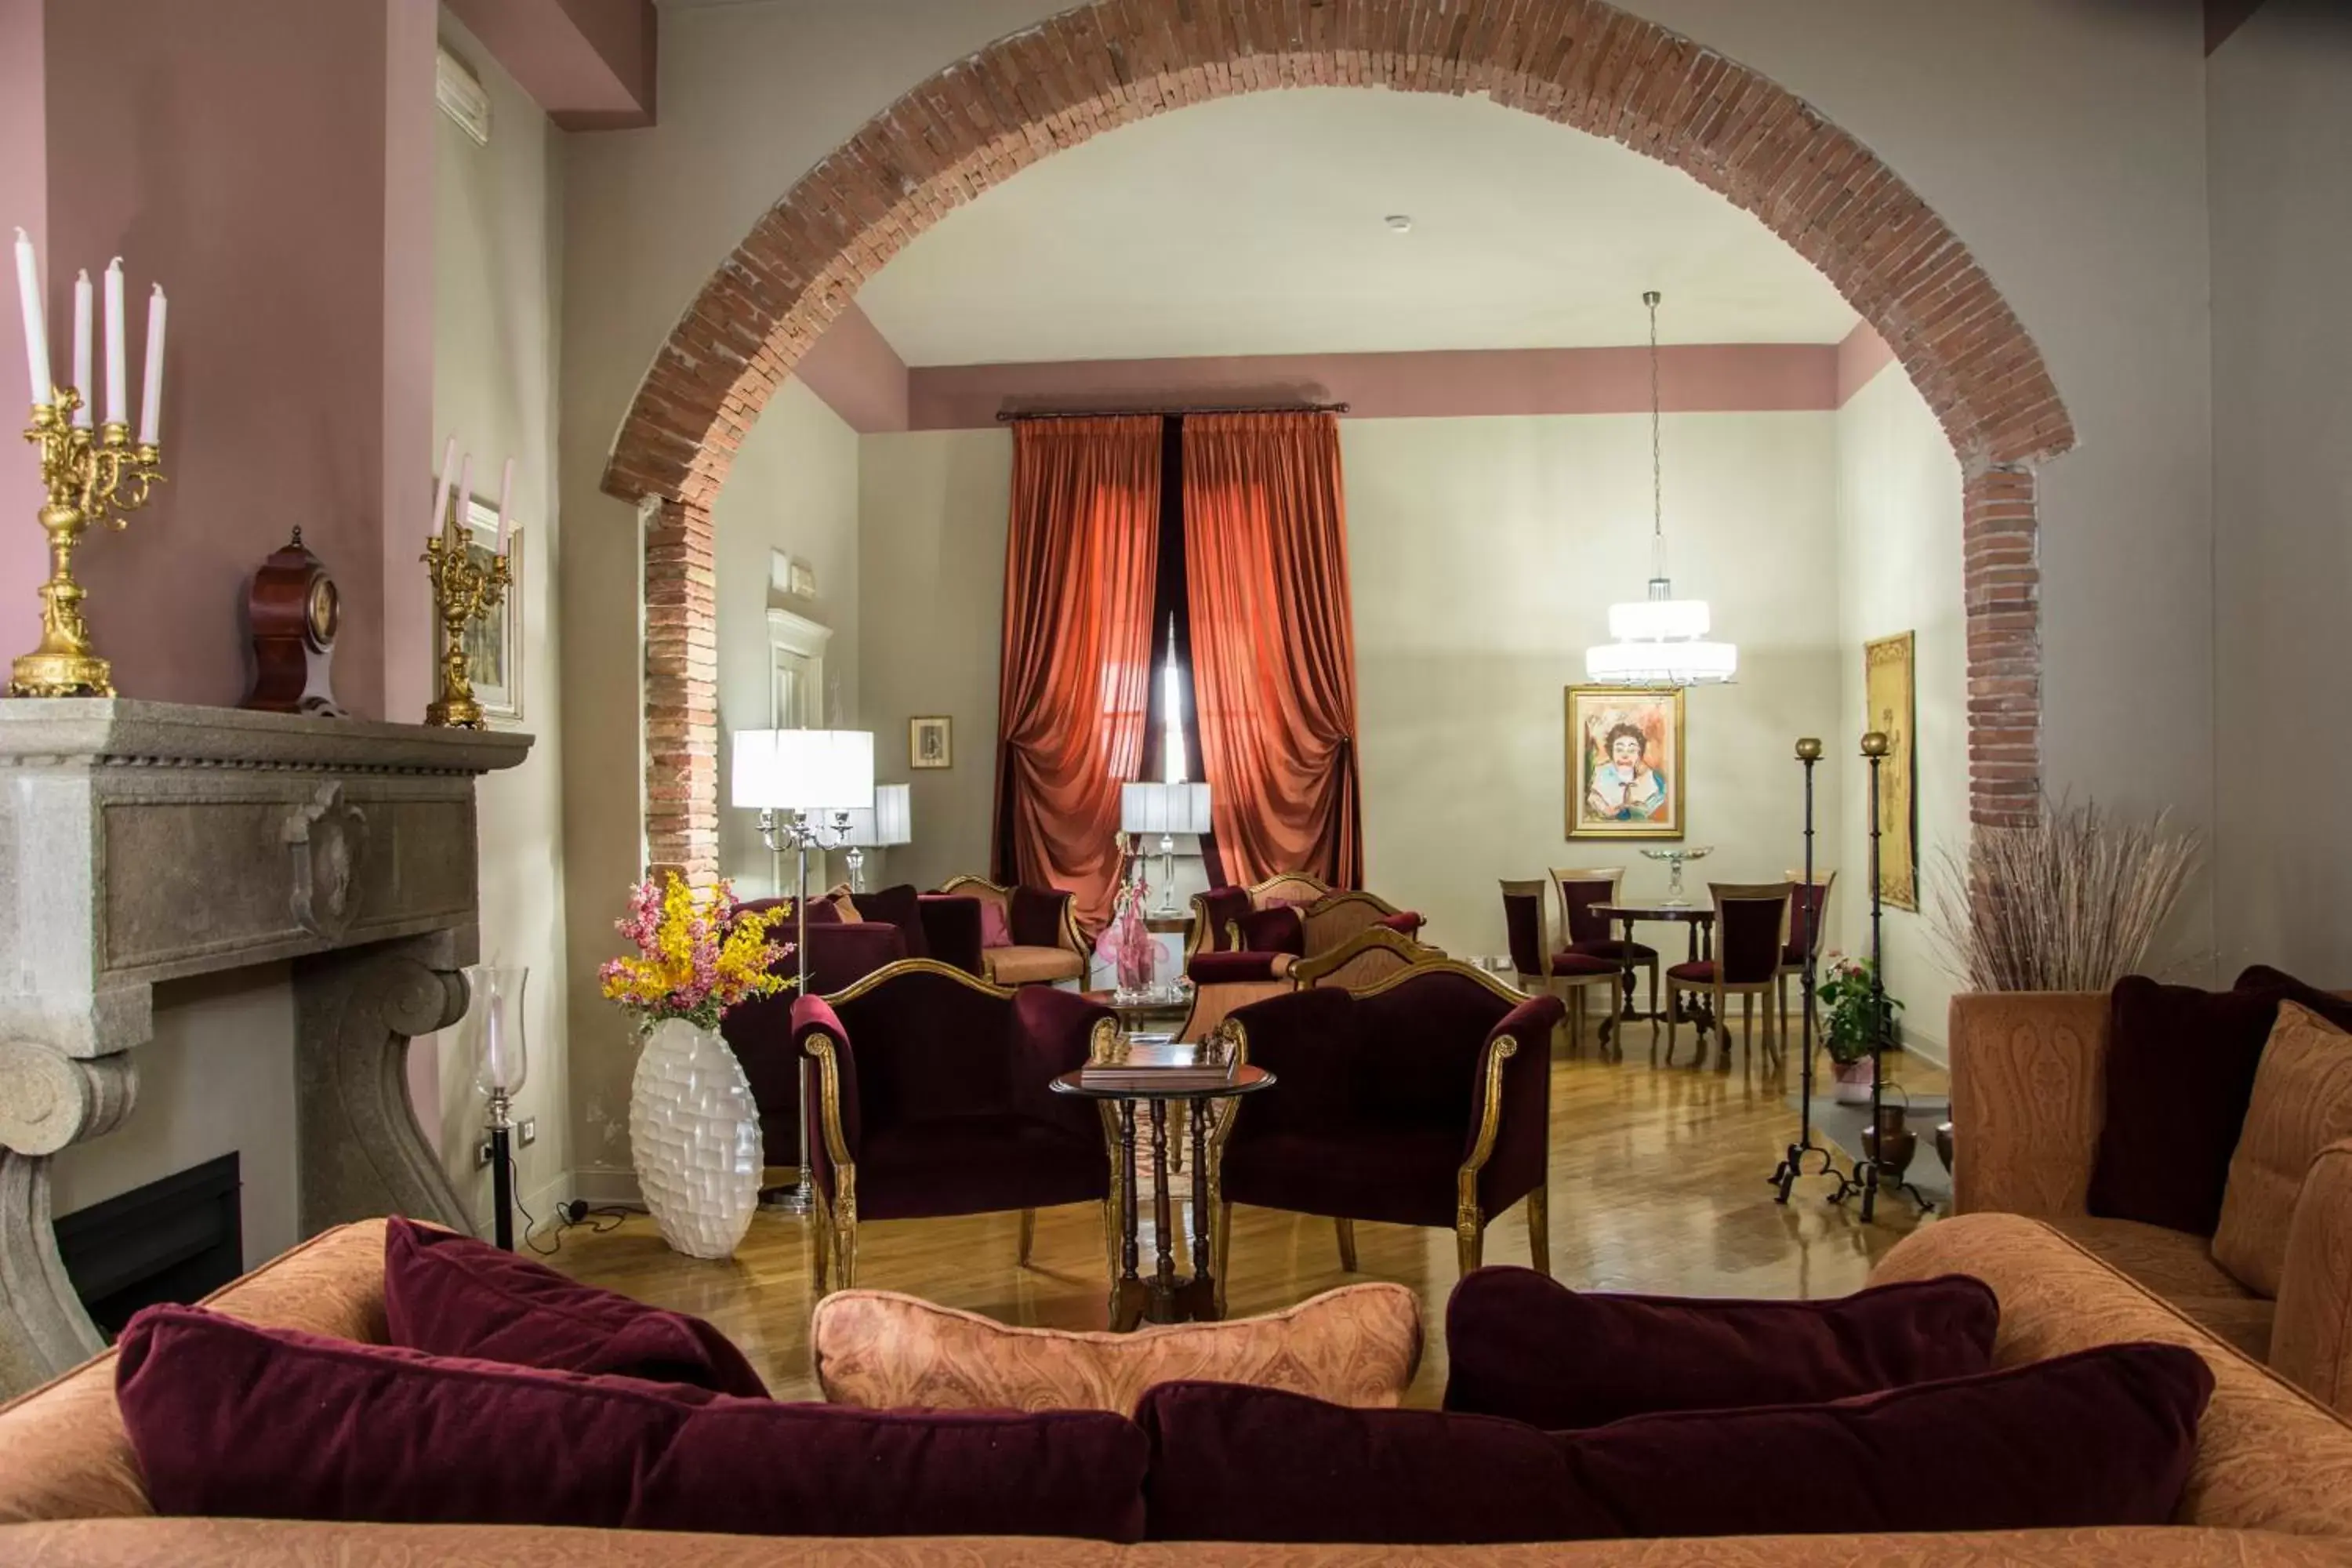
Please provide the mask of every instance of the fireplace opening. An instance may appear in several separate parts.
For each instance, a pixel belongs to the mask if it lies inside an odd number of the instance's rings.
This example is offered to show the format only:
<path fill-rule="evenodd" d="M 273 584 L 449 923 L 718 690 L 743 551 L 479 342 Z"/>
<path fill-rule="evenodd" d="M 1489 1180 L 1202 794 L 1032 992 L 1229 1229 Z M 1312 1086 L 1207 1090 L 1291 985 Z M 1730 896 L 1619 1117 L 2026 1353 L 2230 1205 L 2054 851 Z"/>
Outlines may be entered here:
<path fill-rule="evenodd" d="M 110 1341 L 140 1308 L 162 1302 L 190 1303 L 236 1278 L 243 1270 L 239 1159 L 231 1152 L 54 1220 L 54 1230 L 66 1271 L 89 1316 Z"/>

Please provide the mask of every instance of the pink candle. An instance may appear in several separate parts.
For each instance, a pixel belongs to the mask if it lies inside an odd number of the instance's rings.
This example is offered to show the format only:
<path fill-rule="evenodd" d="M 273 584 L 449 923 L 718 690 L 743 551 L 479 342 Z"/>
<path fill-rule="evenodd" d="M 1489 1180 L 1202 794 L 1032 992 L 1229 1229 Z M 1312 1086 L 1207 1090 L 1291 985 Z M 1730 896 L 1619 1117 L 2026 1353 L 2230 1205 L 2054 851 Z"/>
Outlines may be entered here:
<path fill-rule="evenodd" d="M 104 275 L 105 331 L 108 375 L 104 418 L 107 423 L 126 424 L 128 419 L 127 346 L 124 329 L 123 277 L 121 257 L 113 258 Z"/>
<path fill-rule="evenodd" d="M 164 358 L 167 300 L 160 285 L 154 285 L 151 296 L 147 330 L 141 421 L 137 438 L 142 445 L 152 445 L 160 442 L 160 406 Z"/>
<path fill-rule="evenodd" d="M 439 468 L 431 527 L 427 538 L 437 538 L 445 531 L 453 467 L 457 454 L 457 438 L 453 436 L 447 439 Z"/>
<path fill-rule="evenodd" d="M 508 547 L 509 505 L 515 464 L 510 456 L 504 461 L 499 502 L 496 543 L 497 552 L 502 556 L 506 554 Z"/>

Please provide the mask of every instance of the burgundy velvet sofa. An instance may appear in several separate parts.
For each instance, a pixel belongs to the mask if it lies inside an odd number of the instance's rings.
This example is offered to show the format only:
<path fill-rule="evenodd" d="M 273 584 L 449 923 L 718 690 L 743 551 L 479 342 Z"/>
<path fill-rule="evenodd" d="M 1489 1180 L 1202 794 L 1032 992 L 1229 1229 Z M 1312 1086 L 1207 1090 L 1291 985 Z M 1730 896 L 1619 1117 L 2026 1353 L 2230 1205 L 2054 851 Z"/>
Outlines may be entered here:
<path fill-rule="evenodd" d="M 1556 996 L 1524 996 L 1465 963 L 1442 961 L 1416 964 L 1360 990 L 1318 985 L 1237 1009 L 1223 1025 L 1246 1059 L 1276 1074 L 1278 1088 L 1243 1105 L 1224 1139 L 1218 1184 L 1218 1247 L 1224 1247 L 1233 1202 L 1333 1217 L 1344 1268 L 1354 1269 L 1354 1220 L 1453 1228 L 1464 1273 L 1480 1265 L 1486 1226 L 1496 1215 L 1526 1199 L 1533 1265 L 1548 1271 L 1547 1193 L 1551 1034 L 1565 1015 Z"/>
<path fill-rule="evenodd" d="M 1108 1046 L 1118 1028 L 1111 1011 L 1055 986 L 1001 989 L 934 960 L 912 959 L 887 966 L 833 995 L 800 996 L 792 1006 L 793 1038 L 814 1063 L 812 1100 L 804 1111 L 816 1204 L 817 1289 L 835 1276 L 844 1288 L 854 1286 L 859 1220 L 929 1217 L 1022 1210 L 1021 1258 L 1026 1264 L 1036 1207 L 1115 1198 L 1101 1117 L 1093 1102 L 1052 1092 L 1050 1082 Z"/>

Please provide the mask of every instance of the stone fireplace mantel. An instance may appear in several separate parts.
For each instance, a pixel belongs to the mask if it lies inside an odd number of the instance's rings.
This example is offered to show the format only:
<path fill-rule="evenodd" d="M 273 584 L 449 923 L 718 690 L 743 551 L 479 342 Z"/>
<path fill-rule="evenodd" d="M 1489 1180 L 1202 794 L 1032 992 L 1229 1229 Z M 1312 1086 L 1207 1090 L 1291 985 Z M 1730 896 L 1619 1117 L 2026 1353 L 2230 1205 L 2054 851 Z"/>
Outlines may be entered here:
<path fill-rule="evenodd" d="M 531 737 L 107 699 L 0 702 L 0 1396 L 31 1385 L 93 1352 L 100 1343 L 59 1263 L 51 1222 L 48 1157 L 121 1125 L 136 1106 L 135 1048 L 152 1037 L 152 988 L 159 982 L 290 959 L 296 991 L 299 1213 L 306 1234 L 349 1217 L 397 1210 L 464 1228 L 468 1221 L 406 1098 L 404 1058 L 409 1039 L 455 1023 L 466 1007 L 461 968 L 477 955 L 478 904 L 474 779 L 524 761 Z"/>

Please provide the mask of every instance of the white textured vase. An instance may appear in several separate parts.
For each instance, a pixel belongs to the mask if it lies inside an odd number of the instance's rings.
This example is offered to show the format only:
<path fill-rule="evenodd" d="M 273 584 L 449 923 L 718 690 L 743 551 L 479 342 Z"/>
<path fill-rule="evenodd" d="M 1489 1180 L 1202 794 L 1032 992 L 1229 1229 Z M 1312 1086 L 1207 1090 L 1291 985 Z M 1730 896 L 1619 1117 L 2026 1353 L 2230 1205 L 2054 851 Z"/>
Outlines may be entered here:
<path fill-rule="evenodd" d="M 634 1076 L 629 1123 L 632 1156 L 642 1197 L 667 1245 L 688 1257 L 715 1259 L 732 1256 L 757 1209 L 763 1149 L 753 1097 L 742 1068 L 719 1034 L 677 1017 L 656 1023 L 645 1040 Z"/>

